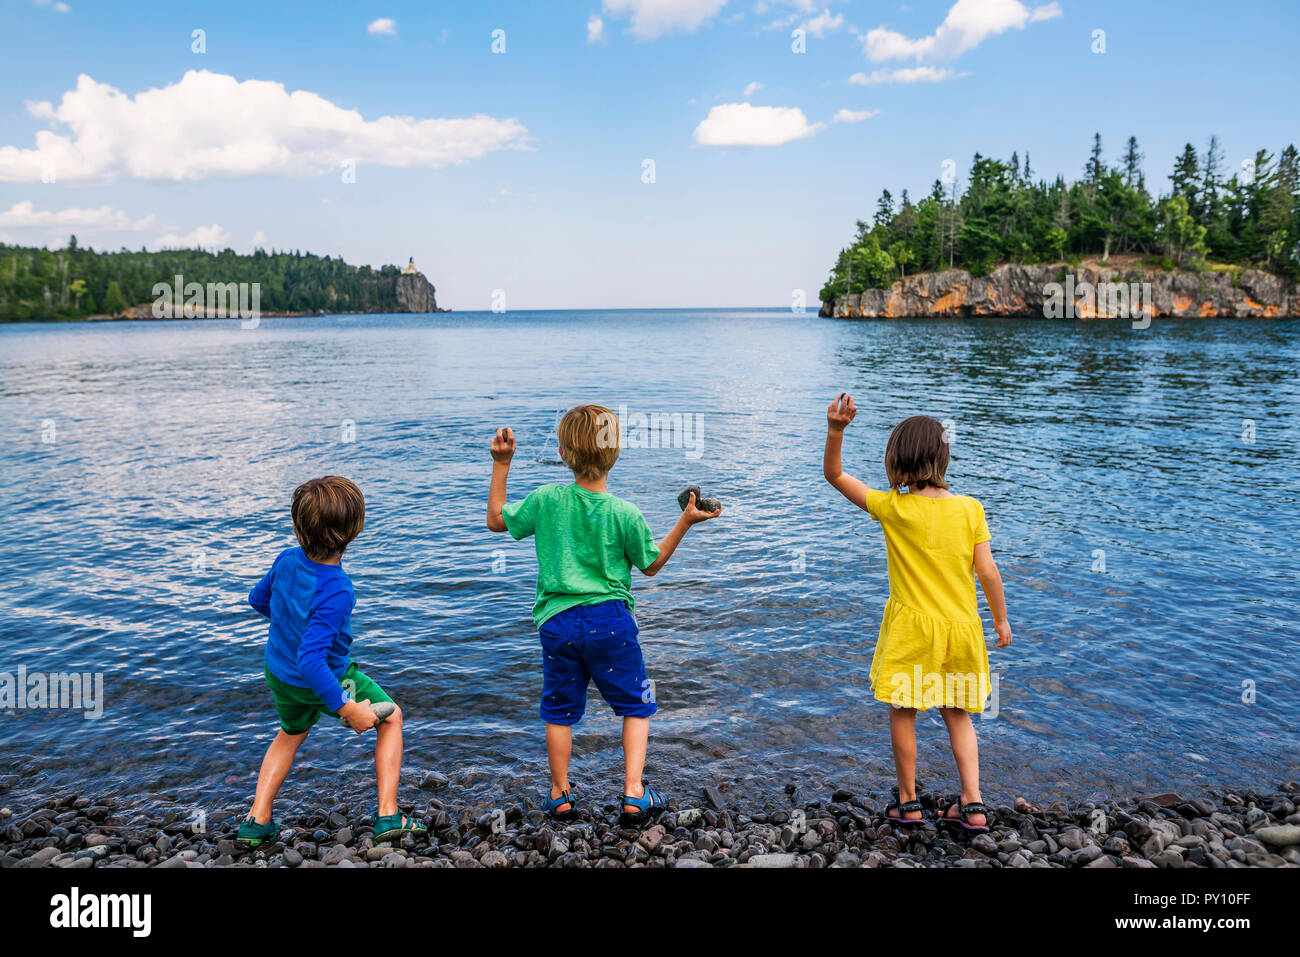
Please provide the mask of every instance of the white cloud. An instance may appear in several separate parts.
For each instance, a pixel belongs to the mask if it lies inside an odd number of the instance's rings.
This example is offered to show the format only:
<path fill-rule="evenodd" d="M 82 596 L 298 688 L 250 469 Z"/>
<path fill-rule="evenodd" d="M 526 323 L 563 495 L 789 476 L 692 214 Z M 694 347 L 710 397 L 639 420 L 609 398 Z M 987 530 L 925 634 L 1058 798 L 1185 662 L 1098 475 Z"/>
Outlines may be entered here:
<path fill-rule="evenodd" d="M 267 244 L 267 239 L 266 234 L 259 229 L 250 240 L 250 246 L 254 248 L 263 247 Z"/>
<path fill-rule="evenodd" d="M 800 25 L 808 34 L 819 38 L 830 32 L 834 32 L 842 26 L 844 19 L 842 14 L 831 15 L 830 10 L 826 9 L 820 14 L 804 22 Z"/>
<path fill-rule="evenodd" d="M 825 127 L 822 123 L 809 124 L 802 110 L 794 107 L 755 107 L 747 103 L 732 103 L 715 106 L 694 131 L 694 139 L 699 145 L 716 146 L 776 146 L 814 135 Z"/>
<path fill-rule="evenodd" d="M 905 84 L 929 82 L 939 82 L 960 76 L 967 76 L 967 73 L 958 74 L 952 69 L 929 66 L 874 71 L 869 75 L 859 72 L 850 76 L 847 82 L 854 85 L 872 85 L 900 83 Z"/>
<path fill-rule="evenodd" d="M 763 84 L 758 81 L 753 81 L 746 85 L 743 95 L 747 98 L 751 96 L 763 88 Z"/>
<path fill-rule="evenodd" d="M 600 43 L 604 42 L 604 24 L 601 17 L 593 14 L 589 18 L 587 22 L 587 42 L 590 44 Z"/>
<path fill-rule="evenodd" d="M 396 36 L 396 22 L 390 18 L 377 18 L 370 23 L 367 28 L 367 32 L 373 35 L 383 35 Z"/>
<path fill-rule="evenodd" d="M 652 40 L 667 32 L 678 30 L 691 32 L 716 13 L 725 5 L 726 0 L 603 0 L 603 9 L 612 16 L 630 18 L 632 33 L 640 40 Z"/>
<path fill-rule="evenodd" d="M 176 181 L 259 175 L 310 176 L 341 169 L 344 163 L 433 168 L 465 162 L 495 150 L 527 148 L 527 129 L 514 118 L 501 120 L 485 115 L 451 119 L 419 119 L 408 116 L 382 116 L 371 121 L 308 90 L 289 91 L 277 81 L 245 80 L 205 71 L 189 71 L 176 83 L 130 96 L 83 73 L 57 106 L 47 102 L 26 103 L 31 115 L 49 122 L 52 129 L 38 132 L 33 150 L 0 145 L 0 181 L 37 182 L 51 168 L 60 182 L 129 178 Z"/>
<path fill-rule="evenodd" d="M 879 115 L 879 110 L 853 111 L 846 109 L 840 109 L 832 118 L 832 123 L 857 123 L 873 117 Z"/>
<path fill-rule="evenodd" d="M 217 223 L 207 226 L 202 226 L 183 234 L 169 233 L 159 238 L 156 243 L 156 248 L 227 248 L 230 244 L 231 234 Z"/>
<path fill-rule="evenodd" d="M 70 9 L 69 4 L 62 2 L 57 2 L 52 4 L 52 8 L 55 12 L 62 13 L 69 13 Z M 37 6 L 51 6 L 50 0 L 35 0 Z"/>
<path fill-rule="evenodd" d="M 990 37 L 996 36 L 1010 29 L 1023 29 L 1027 24 L 1055 18 L 1063 15 L 1057 2 L 1030 9 L 1018 0 L 957 0 L 949 10 L 944 20 L 933 34 L 919 38 L 910 38 L 882 26 L 869 31 L 863 39 L 864 50 L 869 59 L 877 62 L 904 58 L 948 60 L 955 59 Z"/>
<path fill-rule="evenodd" d="M 42 228 L 49 227 L 122 231 L 148 229 L 153 227 L 156 217 L 151 215 L 135 221 L 123 210 L 107 205 L 96 208 L 68 208 L 61 210 L 37 210 L 32 201 L 19 201 L 6 211 L 0 211 L 0 226 L 16 228 Z"/>

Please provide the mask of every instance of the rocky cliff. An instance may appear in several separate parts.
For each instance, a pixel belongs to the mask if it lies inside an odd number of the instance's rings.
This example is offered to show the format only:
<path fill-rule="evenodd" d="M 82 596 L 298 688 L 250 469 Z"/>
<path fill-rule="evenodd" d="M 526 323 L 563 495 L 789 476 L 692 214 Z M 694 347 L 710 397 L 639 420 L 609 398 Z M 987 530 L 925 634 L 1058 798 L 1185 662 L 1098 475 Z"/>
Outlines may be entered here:
<path fill-rule="evenodd" d="M 1129 318 L 1249 317 L 1300 316 L 1300 284 L 1260 270 L 1237 268 L 1199 272 L 1162 270 L 1128 263 L 1092 261 L 1073 267 L 1065 265 L 1003 265 L 984 277 L 962 270 L 918 274 L 894 283 L 887 289 L 874 289 L 822 303 L 820 316 L 841 318 L 968 317 Z"/>
<path fill-rule="evenodd" d="M 421 313 L 430 313 L 439 311 L 435 298 L 435 288 L 422 273 L 403 273 L 397 277 L 395 291 L 396 298 L 400 312 Z"/>

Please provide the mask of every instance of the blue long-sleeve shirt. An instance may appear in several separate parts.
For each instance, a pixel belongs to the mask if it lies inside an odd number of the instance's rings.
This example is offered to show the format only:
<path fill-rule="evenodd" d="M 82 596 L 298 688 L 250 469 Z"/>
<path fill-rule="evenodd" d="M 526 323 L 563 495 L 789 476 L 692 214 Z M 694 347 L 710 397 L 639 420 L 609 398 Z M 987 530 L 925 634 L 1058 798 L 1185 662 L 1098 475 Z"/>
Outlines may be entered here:
<path fill-rule="evenodd" d="M 340 565 L 321 564 L 310 559 L 297 547 L 281 552 L 266 575 L 249 594 L 249 605 L 270 619 L 265 656 L 266 668 L 279 680 L 296 687 L 309 688 L 334 712 L 351 698 L 339 682 L 348 667 L 351 642 L 350 618 L 355 601 L 352 583 Z"/>

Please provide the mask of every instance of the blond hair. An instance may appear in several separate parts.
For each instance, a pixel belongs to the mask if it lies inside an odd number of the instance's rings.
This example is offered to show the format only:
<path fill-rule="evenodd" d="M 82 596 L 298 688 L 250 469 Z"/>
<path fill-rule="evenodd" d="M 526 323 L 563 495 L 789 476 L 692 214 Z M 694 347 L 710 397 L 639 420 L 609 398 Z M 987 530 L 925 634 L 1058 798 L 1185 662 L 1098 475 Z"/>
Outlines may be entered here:
<path fill-rule="evenodd" d="M 586 404 L 571 408 L 562 418 L 557 429 L 557 436 L 562 459 L 578 478 L 599 479 L 608 473 L 620 455 L 620 425 L 616 413 L 600 405 Z"/>

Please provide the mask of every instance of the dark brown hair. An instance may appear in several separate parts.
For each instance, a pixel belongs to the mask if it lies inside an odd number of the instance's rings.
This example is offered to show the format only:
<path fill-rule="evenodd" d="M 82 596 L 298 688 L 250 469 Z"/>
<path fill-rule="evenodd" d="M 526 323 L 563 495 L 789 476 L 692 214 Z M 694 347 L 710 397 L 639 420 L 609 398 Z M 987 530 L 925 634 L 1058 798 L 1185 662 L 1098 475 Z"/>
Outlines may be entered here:
<path fill-rule="evenodd" d="M 328 475 L 304 482 L 295 489 L 292 502 L 292 517 L 295 534 L 306 555 L 313 560 L 324 560 L 341 554 L 363 529 L 365 520 L 365 506 L 363 494 L 351 480 L 338 476 Z"/>
<path fill-rule="evenodd" d="M 949 459 L 949 444 L 945 427 L 937 420 L 928 416 L 911 416 L 895 427 L 888 441 L 885 454 L 885 469 L 891 488 L 908 487 L 911 491 L 930 487 L 948 489 L 945 474 Z"/>
<path fill-rule="evenodd" d="M 557 427 L 557 436 L 562 458 L 578 478 L 597 479 L 608 473 L 618 459 L 620 452 L 620 425 L 617 415 L 606 407 L 588 404 L 574 407 L 565 414 Z"/>

